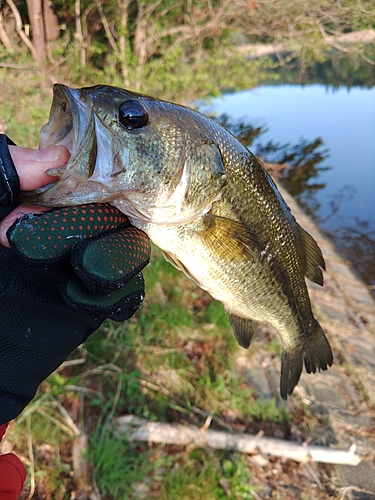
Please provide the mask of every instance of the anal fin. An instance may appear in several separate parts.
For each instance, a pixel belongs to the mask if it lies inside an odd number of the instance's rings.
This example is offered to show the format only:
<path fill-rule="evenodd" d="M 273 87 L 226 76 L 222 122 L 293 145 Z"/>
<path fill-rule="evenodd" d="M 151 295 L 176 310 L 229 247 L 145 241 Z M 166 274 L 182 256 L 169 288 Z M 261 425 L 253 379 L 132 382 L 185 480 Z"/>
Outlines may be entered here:
<path fill-rule="evenodd" d="M 253 336 L 260 322 L 247 318 L 245 318 L 229 313 L 229 317 L 231 325 L 233 329 L 235 337 L 239 345 L 244 348 L 248 348 L 250 345 Z"/>

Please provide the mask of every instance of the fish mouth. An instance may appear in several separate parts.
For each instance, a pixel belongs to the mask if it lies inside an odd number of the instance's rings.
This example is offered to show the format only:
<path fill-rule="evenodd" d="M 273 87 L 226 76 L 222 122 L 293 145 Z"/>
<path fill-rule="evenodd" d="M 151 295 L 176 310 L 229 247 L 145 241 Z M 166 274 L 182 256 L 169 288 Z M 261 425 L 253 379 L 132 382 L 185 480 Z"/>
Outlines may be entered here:
<path fill-rule="evenodd" d="M 92 103 L 82 90 L 72 89 L 62 84 L 53 84 L 53 99 L 48 123 L 41 128 L 39 148 L 63 145 L 70 151 L 70 157 L 66 165 L 60 167 L 47 170 L 48 174 L 59 178 L 56 182 L 30 193 L 24 193 L 27 201 L 43 205 L 54 206 L 63 206 L 73 204 L 107 201 L 109 194 L 103 183 L 98 190 L 98 181 L 90 180 L 95 171 L 98 148 L 95 127 L 95 116 Z M 92 189 L 92 182 L 95 182 L 95 190 Z"/>

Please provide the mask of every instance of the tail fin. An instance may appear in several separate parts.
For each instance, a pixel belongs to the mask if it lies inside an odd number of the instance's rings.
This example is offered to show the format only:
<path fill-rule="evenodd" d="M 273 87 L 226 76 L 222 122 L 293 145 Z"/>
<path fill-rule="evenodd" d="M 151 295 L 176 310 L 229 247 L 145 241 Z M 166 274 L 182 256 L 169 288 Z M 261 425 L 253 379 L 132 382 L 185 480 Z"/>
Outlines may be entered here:
<path fill-rule="evenodd" d="M 286 400 L 288 395 L 291 395 L 300 378 L 302 370 L 303 362 L 303 354 L 302 349 L 295 349 L 293 350 L 283 350 L 281 360 L 280 392 L 281 397 Z"/>
<path fill-rule="evenodd" d="M 282 354 L 281 363 L 280 392 L 282 398 L 286 400 L 288 395 L 291 395 L 295 387 L 298 383 L 301 375 L 303 363 L 303 358 L 307 373 L 316 373 L 316 371 L 325 370 L 333 364 L 333 357 L 330 345 L 321 327 L 314 318 L 313 321 L 304 355 L 302 347 L 291 350 L 284 350 Z"/>
<path fill-rule="evenodd" d="M 311 330 L 311 335 L 306 346 L 304 360 L 305 366 L 307 373 L 314 373 L 321 370 L 327 370 L 328 366 L 331 366 L 333 362 L 333 355 L 327 339 L 319 323 L 314 318 Z"/>

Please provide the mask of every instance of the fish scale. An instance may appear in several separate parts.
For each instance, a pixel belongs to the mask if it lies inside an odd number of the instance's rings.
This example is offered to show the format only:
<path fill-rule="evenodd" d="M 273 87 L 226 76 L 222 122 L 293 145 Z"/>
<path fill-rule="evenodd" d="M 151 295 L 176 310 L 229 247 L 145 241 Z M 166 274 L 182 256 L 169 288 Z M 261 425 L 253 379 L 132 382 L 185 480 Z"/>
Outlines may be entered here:
<path fill-rule="evenodd" d="M 323 280 L 324 259 L 315 241 L 298 225 L 274 183 L 257 158 L 232 135 L 214 121 L 191 109 L 111 86 L 102 85 L 74 90 L 58 83 L 55 87 L 49 122 L 41 130 L 41 147 L 63 144 L 70 148 L 71 157 L 59 180 L 42 194 L 31 200 L 50 206 L 61 206 L 92 202 L 110 202 L 129 217 L 131 224 L 143 230 L 162 251 L 167 259 L 196 283 L 224 304 L 237 340 L 242 347 L 248 348 L 259 322 L 268 320 L 279 332 L 283 345 L 281 363 L 280 394 L 285 399 L 291 394 L 300 377 L 303 365 L 309 373 L 327 369 L 333 362 L 332 352 L 324 333 L 312 313 L 305 277 L 321 285 Z"/>

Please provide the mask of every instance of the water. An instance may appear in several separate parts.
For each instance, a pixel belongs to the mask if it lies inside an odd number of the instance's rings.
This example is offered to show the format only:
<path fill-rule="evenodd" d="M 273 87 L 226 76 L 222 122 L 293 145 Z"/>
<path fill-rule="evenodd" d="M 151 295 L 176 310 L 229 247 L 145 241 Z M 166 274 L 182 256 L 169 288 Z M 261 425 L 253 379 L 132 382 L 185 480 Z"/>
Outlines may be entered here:
<path fill-rule="evenodd" d="M 297 144 L 301 138 L 312 141 L 320 137 L 329 151 L 329 157 L 322 162 L 320 166 L 331 168 L 320 173 L 318 181 L 326 186 L 314 194 L 318 202 L 317 212 L 314 216 L 322 228 L 332 236 L 340 250 L 357 266 L 358 254 L 368 254 L 364 269 L 357 269 L 371 286 L 375 284 L 374 244 L 375 236 L 375 88 L 346 87 L 332 88 L 320 84 L 306 85 L 287 85 L 261 86 L 254 89 L 225 95 L 211 101 L 209 105 L 203 106 L 203 110 L 228 115 L 235 120 L 243 119 L 253 125 L 268 128 L 267 132 L 259 136 L 250 149 L 256 151 L 259 143 L 265 144 L 270 140 L 280 143 Z"/>

